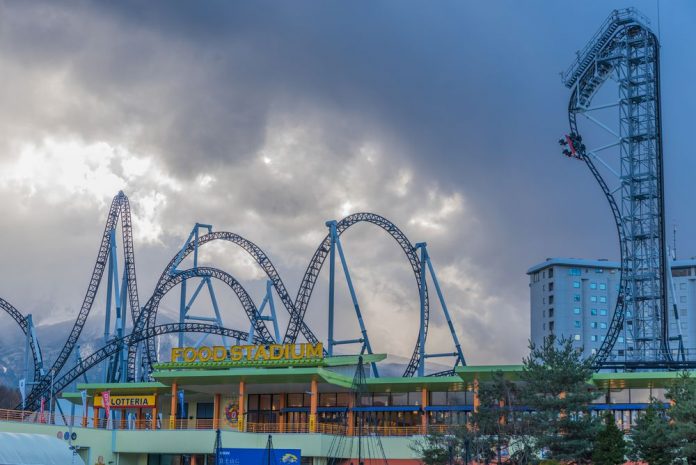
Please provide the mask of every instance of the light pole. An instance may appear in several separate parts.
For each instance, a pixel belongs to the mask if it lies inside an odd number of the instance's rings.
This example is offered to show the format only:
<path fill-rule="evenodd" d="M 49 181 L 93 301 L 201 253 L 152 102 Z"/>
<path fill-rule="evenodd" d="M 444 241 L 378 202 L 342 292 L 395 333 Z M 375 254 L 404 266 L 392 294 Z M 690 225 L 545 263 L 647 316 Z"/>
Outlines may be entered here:
<path fill-rule="evenodd" d="M 53 397 L 54 391 L 54 380 L 55 370 L 51 368 L 51 384 L 50 391 L 49 412 L 50 416 L 49 420 L 49 424 L 53 424 L 55 423 L 54 418 Z"/>

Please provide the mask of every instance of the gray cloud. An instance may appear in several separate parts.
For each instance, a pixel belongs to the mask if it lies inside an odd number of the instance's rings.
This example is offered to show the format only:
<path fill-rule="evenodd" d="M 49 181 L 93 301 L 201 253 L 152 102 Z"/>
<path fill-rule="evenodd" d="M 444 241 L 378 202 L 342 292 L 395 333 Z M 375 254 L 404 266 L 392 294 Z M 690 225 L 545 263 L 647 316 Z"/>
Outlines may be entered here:
<path fill-rule="evenodd" d="M 566 92 L 557 76 L 608 13 L 607 3 L 511 2 L 494 3 L 377 2 L 369 5 L 333 2 L 253 3 L 128 2 L 0 3 L 0 151 L 3 233 L 0 295 L 47 321 L 72 318 L 82 297 L 111 195 L 124 187 L 134 204 L 140 294 L 148 295 L 159 272 L 197 220 L 247 236 L 269 252 L 293 293 L 312 252 L 325 233 L 323 221 L 359 210 L 374 211 L 394 220 L 414 241 L 427 240 L 471 362 L 519 362 L 528 334 L 527 266 L 548 256 L 616 256 L 610 216 L 588 173 L 557 154 L 556 138 L 565 131 Z M 407 266 L 397 247 L 366 226 L 346 233 L 346 248 L 377 348 L 407 355 L 417 336 L 417 297 Z M 685 213 L 694 161 L 688 156 L 690 143 L 681 119 L 696 97 L 684 76 L 693 75 L 693 61 L 685 63 L 677 44 L 692 40 L 684 18 L 694 18 L 693 4 L 672 2 L 662 8 L 665 128 L 667 135 L 668 213 L 679 221 L 682 237 L 692 236 L 696 226 Z M 219 246 L 209 259 L 234 271 L 260 302 L 264 281 L 241 256 Z M 326 291 L 322 282 L 308 314 L 313 327 L 324 335 Z M 435 316 L 433 346 L 446 346 L 442 319 Z M 637 6 L 654 16 L 654 4 L 644 1 Z M 341 308 L 350 311 L 345 290 L 340 297 Z M 390 345 L 396 327 L 402 337 Z M 692 253 L 693 246 L 685 241 L 681 249 Z M 348 311 L 344 326 L 354 325 Z M 174 300 L 164 306 L 174 313 Z"/>

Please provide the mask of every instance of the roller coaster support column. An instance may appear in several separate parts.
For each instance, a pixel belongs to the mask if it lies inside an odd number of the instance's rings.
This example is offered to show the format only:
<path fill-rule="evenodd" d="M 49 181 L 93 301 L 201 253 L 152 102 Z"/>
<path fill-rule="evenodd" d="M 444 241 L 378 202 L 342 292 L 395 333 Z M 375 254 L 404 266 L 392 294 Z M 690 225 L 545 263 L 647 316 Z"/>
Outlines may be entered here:
<path fill-rule="evenodd" d="M 106 304 L 104 338 L 104 343 L 108 344 L 112 334 L 119 340 L 125 335 L 125 317 L 124 315 L 127 304 L 127 292 L 128 288 L 127 273 L 125 269 L 119 285 L 118 259 L 116 241 L 116 232 L 115 227 L 109 231 L 109 249 Z M 125 351 L 123 348 L 119 353 L 114 355 L 112 359 L 106 363 L 105 370 L 105 380 L 108 382 L 121 380 L 125 381 L 126 374 L 124 369 L 126 357 Z M 111 316 L 112 300 L 115 305 L 116 312 L 115 329 L 111 334 Z"/>
<path fill-rule="evenodd" d="M 329 289 L 329 326 L 328 331 L 329 337 L 328 346 L 328 355 L 333 356 L 333 347 L 336 345 L 362 343 L 361 354 L 367 353 L 373 354 L 366 328 L 359 305 L 340 240 L 336 227 L 337 221 L 333 220 L 325 222 L 330 231 L 330 266 Z M 336 340 L 334 337 L 334 316 L 335 270 L 335 250 L 338 250 L 339 256 L 344 274 L 358 321 L 361 333 L 361 338 L 357 339 L 343 340 Z M 374 376 L 379 377 L 376 363 L 372 362 L 371 365 Z"/>
<path fill-rule="evenodd" d="M 416 243 L 414 247 L 416 251 L 420 251 L 421 285 L 419 290 L 420 300 L 420 320 L 419 343 L 419 357 L 418 376 L 425 376 L 425 362 L 427 358 L 444 357 L 456 357 L 455 366 L 460 363 L 465 366 L 465 359 L 443 295 L 433 266 L 427 250 L 427 246 L 426 242 Z M 427 272 L 429 272 L 434 285 L 456 349 L 456 352 L 450 353 L 427 354 L 425 350 L 424 325 L 425 325 L 425 291 L 427 287 Z"/>
<path fill-rule="evenodd" d="M 275 342 L 280 342 L 280 335 L 272 292 L 273 286 L 273 281 L 269 280 L 268 279 L 266 287 L 266 294 L 258 310 L 258 317 L 252 320 L 249 332 L 249 337 L 247 341 L 248 344 L 253 344 L 255 328 L 258 320 L 268 321 L 272 322 L 274 330 Z M 270 316 L 264 316 L 263 311 L 268 303 L 270 310 Z"/>
<path fill-rule="evenodd" d="M 220 311 L 210 277 L 203 277 L 190 298 L 187 303 L 187 292 L 186 281 L 181 282 L 180 314 L 179 323 L 184 325 L 187 320 L 194 320 L 214 323 L 221 327 L 223 327 Z M 182 272 L 177 269 L 182 260 L 185 258 L 189 244 L 193 243 L 193 265 L 192 270 L 198 270 L 198 251 L 199 245 L 200 229 L 205 229 L 209 235 L 212 231 L 212 225 L 206 224 L 196 223 L 177 256 L 175 260 L 175 265 L 169 273 L 172 277 Z M 189 315 L 190 308 L 205 285 L 207 288 L 215 315 L 215 317 L 209 317 Z M 179 345 L 181 348 L 184 344 L 184 334 L 182 331 L 179 335 Z M 208 335 L 204 334 L 195 344 L 196 347 L 200 346 Z M 222 337 L 223 344 L 227 345 L 226 337 Z"/>

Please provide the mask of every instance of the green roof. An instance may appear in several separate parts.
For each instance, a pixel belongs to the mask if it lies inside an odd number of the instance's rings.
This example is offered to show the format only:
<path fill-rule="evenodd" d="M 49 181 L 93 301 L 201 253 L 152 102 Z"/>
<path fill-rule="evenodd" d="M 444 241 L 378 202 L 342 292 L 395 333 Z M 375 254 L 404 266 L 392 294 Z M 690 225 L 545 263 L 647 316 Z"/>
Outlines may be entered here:
<path fill-rule="evenodd" d="M 490 381 L 492 378 L 494 373 L 500 371 L 506 379 L 513 381 L 519 380 L 523 369 L 523 365 L 486 365 L 482 366 L 459 366 L 454 369 L 456 373 L 467 385 L 471 386 L 476 378 L 480 382 Z"/>
<path fill-rule="evenodd" d="M 613 388 L 617 389 L 624 388 L 646 388 L 651 387 L 662 388 L 669 387 L 673 381 L 681 375 L 682 371 L 661 371 L 657 372 L 634 372 L 612 373 L 600 372 L 593 375 L 592 380 L 595 385 L 604 388 Z M 696 376 L 696 371 L 690 371 L 691 376 Z"/>

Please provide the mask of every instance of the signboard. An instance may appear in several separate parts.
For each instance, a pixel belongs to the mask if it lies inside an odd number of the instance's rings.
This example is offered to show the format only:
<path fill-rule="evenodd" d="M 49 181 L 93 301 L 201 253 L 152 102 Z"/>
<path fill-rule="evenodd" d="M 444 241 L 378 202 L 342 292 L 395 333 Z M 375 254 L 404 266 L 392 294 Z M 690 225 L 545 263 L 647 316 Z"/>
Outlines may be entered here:
<path fill-rule="evenodd" d="M 270 465 L 301 465 L 301 450 L 297 449 L 270 449 L 271 459 L 269 463 L 268 456 L 269 450 L 265 448 L 261 449 L 231 448 L 222 448 L 218 450 L 219 463 L 215 465 L 257 465 L 261 464 L 265 465 L 270 463 Z"/>
<path fill-rule="evenodd" d="M 248 361 L 284 360 L 286 361 L 312 359 L 323 359 L 323 347 L 322 343 L 313 344 L 309 343 L 301 343 L 297 344 L 240 345 L 227 347 L 223 346 L 179 347 L 171 348 L 171 362 L 197 362 Z"/>
<path fill-rule="evenodd" d="M 110 395 L 110 408 L 154 408 L 156 403 L 156 395 Z M 94 407 L 104 407 L 104 400 L 102 396 L 94 396 Z"/>

